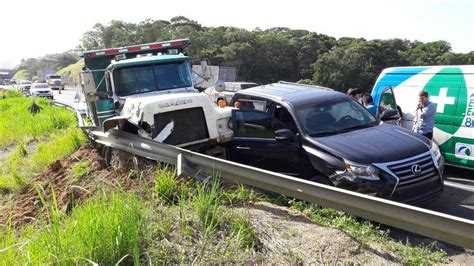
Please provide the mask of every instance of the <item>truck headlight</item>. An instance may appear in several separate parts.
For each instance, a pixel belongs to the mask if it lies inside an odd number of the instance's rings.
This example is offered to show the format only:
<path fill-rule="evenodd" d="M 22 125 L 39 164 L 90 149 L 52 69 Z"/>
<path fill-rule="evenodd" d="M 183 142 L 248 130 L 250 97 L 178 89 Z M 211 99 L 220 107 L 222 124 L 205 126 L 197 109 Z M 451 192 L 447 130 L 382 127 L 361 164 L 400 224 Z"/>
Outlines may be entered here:
<path fill-rule="evenodd" d="M 348 173 L 352 175 L 352 181 L 358 178 L 366 180 L 376 181 L 381 179 L 378 177 L 379 171 L 377 168 L 371 165 L 361 164 L 352 162 L 345 160 L 344 159 L 346 169 Z"/>

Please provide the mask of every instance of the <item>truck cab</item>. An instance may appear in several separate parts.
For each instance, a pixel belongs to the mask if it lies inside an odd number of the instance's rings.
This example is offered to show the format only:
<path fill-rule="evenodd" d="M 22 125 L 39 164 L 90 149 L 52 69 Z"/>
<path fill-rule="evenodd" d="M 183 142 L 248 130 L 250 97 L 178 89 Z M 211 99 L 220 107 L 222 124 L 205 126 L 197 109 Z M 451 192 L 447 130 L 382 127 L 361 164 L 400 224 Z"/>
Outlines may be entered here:
<path fill-rule="evenodd" d="M 44 81 L 50 88 L 54 90 L 55 89 L 60 90 L 64 89 L 64 84 L 62 79 L 60 75 L 54 74 L 47 74 L 45 77 L 45 81 Z"/>
<path fill-rule="evenodd" d="M 189 43 L 188 39 L 105 50 L 85 52 L 84 57 L 86 67 L 82 73 L 83 90 L 88 106 L 90 116 L 96 126 L 101 126 L 105 132 L 114 127 L 160 142 L 198 150 L 206 149 L 215 144 L 226 142 L 232 140 L 232 132 L 227 125 L 231 115 L 231 108 L 220 108 L 210 101 L 207 95 L 199 93 L 193 86 L 191 71 L 190 59 L 181 52 Z"/>

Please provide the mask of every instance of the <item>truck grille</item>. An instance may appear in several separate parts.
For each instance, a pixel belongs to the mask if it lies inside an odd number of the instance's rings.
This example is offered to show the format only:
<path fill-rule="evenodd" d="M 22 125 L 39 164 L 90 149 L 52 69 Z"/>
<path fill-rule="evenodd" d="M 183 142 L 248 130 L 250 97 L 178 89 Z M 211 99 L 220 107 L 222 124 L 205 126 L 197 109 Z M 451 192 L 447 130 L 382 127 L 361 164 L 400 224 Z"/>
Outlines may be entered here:
<path fill-rule="evenodd" d="M 415 158 L 399 163 L 387 164 L 387 168 L 394 174 L 399 178 L 398 186 L 403 186 L 413 184 L 430 178 L 438 174 L 436 167 L 435 167 L 431 153 L 427 152 L 421 156 L 416 156 Z"/>
<path fill-rule="evenodd" d="M 154 116 L 155 127 L 152 131 L 152 137 L 154 138 L 168 126 L 173 122 L 172 133 L 164 139 L 163 143 L 174 145 L 178 145 L 208 139 L 209 137 L 207 126 L 203 110 L 200 106 L 195 108 L 191 108 L 156 114 Z"/>

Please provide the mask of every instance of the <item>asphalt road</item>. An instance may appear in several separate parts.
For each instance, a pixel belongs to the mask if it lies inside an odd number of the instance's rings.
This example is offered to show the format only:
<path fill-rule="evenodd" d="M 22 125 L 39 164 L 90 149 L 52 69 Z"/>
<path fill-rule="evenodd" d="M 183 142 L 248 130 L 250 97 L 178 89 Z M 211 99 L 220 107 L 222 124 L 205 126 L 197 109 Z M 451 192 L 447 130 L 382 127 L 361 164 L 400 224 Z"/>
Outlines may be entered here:
<path fill-rule="evenodd" d="M 441 196 L 433 201 L 420 207 L 435 211 L 452 215 L 472 220 L 474 220 L 474 171 L 446 166 L 444 174 L 445 182 L 445 188 Z M 77 109 L 81 110 L 85 110 L 86 106 L 85 103 L 78 102 L 75 98 L 77 93 L 79 90 L 76 88 L 66 88 L 60 95 L 58 91 L 54 91 L 54 100 L 73 106 Z"/>
<path fill-rule="evenodd" d="M 445 182 L 445 187 L 441 197 L 421 207 L 432 210 L 464 218 L 474 220 L 474 171 L 470 170 L 446 166 L 444 174 Z"/>

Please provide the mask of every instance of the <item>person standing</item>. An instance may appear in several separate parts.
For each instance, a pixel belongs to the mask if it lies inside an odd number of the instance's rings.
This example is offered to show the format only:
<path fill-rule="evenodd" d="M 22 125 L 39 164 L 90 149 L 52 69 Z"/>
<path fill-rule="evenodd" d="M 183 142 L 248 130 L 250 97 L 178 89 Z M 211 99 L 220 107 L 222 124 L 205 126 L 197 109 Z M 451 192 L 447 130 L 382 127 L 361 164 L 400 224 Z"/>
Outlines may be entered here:
<path fill-rule="evenodd" d="M 373 115 L 376 116 L 376 111 L 377 111 L 376 107 L 373 103 L 373 97 L 369 94 L 364 94 L 364 96 L 362 98 L 363 104 L 366 109 Z"/>
<path fill-rule="evenodd" d="M 436 112 L 436 108 L 434 104 L 429 101 L 429 93 L 423 90 L 419 94 L 419 102 L 416 110 L 413 127 L 413 132 L 420 134 L 426 137 L 431 140 L 433 136 L 433 131 L 435 119 Z"/>
<path fill-rule="evenodd" d="M 361 90 L 360 90 L 356 88 L 351 88 L 347 91 L 347 95 L 353 99 L 354 100 L 362 104 L 362 94 Z"/>

